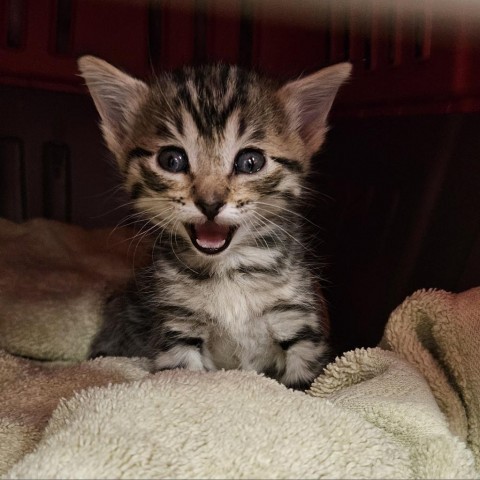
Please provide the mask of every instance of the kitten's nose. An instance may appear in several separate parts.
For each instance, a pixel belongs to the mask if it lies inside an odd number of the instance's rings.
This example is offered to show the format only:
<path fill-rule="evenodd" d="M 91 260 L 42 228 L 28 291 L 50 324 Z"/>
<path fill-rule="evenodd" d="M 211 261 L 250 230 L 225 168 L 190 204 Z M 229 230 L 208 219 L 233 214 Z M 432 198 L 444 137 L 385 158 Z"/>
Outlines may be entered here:
<path fill-rule="evenodd" d="M 206 216 L 208 220 L 212 221 L 217 215 L 221 209 L 225 204 L 224 202 L 207 203 L 203 200 L 199 200 L 195 202 L 196 205 L 202 213 Z"/>

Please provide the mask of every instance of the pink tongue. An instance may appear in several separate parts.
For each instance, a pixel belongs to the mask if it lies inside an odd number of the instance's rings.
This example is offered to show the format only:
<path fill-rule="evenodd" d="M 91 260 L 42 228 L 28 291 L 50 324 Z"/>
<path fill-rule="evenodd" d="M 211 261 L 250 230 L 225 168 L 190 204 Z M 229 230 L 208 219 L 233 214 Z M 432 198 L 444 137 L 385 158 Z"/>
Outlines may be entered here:
<path fill-rule="evenodd" d="M 220 248 L 224 245 L 229 232 L 229 226 L 218 225 L 217 223 L 210 221 L 195 226 L 194 231 L 197 243 L 203 248 L 214 249 Z"/>

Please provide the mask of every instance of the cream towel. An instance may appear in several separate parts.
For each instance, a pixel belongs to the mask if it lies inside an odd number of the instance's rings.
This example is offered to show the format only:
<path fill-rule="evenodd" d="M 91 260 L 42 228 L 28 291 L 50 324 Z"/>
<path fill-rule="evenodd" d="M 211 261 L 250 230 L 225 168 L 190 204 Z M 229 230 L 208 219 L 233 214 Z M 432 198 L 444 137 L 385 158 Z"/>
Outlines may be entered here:
<path fill-rule="evenodd" d="M 132 277 L 134 265 L 140 265 L 148 261 L 150 242 L 146 239 L 140 242 L 132 240 L 133 232 L 129 229 L 119 228 L 112 233 L 111 229 L 86 230 L 80 227 L 36 218 L 20 225 L 0 218 L 0 347 L 12 353 L 37 359 L 72 361 L 86 359 L 89 346 L 101 320 L 101 307 L 106 295 L 121 287 Z"/>
<path fill-rule="evenodd" d="M 428 382 L 438 404 L 447 417 L 451 431 L 460 438 L 467 441 L 475 456 L 480 470 L 480 287 L 458 294 L 435 290 L 424 290 L 418 291 L 404 301 L 392 314 L 387 324 L 380 346 L 397 352 L 418 368 Z"/>
<path fill-rule="evenodd" d="M 345 385 L 355 383 L 358 389 L 353 388 L 353 398 L 362 401 L 342 401 L 331 392 L 323 399 L 288 390 L 276 382 L 251 372 L 235 371 L 204 373 L 177 370 L 161 372 L 142 381 L 84 390 L 68 401 L 63 401 L 55 411 L 36 450 L 26 456 L 7 473 L 6 478 L 350 478 L 477 478 L 472 455 L 462 442 L 451 435 L 424 380 L 414 369 L 391 353 L 375 350 L 352 352 L 328 371 L 326 379 L 318 381 L 311 394 L 318 395 L 322 386 L 336 384 L 335 392 L 340 393 Z M 414 391 L 421 393 L 414 399 Z"/>
<path fill-rule="evenodd" d="M 5 472 L 35 447 L 60 400 L 72 397 L 76 392 L 91 386 L 99 386 L 141 379 L 148 375 L 145 362 L 140 359 L 112 358 L 97 359 L 76 365 L 64 366 L 32 361 L 13 356 L 0 350 L 0 389 L 1 393 L 0 410 L 0 475 Z"/>
<path fill-rule="evenodd" d="M 407 448 L 414 478 L 461 478 L 468 473 L 475 476 L 473 465 L 474 461 L 471 452 L 467 450 L 464 443 L 451 434 L 444 416 L 442 415 L 426 381 L 420 373 L 408 363 L 400 360 L 396 354 L 376 348 L 376 349 L 359 349 L 349 352 L 326 367 L 325 374 L 316 379 L 310 390 L 311 395 L 330 400 L 334 405 L 356 412 L 371 423 L 393 437 L 398 443 Z"/>

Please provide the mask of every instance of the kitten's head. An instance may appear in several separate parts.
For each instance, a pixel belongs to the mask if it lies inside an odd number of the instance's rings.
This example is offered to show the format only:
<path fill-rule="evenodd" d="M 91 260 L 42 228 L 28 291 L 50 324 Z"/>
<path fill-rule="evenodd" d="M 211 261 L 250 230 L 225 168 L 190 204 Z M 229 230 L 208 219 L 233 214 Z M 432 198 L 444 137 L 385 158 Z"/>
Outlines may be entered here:
<path fill-rule="evenodd" d="M 202 257 L 222 257 L 221 252 L 238 252 L 242 248 L 261 248 L 260 237 L 285 229 L 292 206 L 301 195 L 304 178 L 309 170 L 310 159 L 321 147 L 327 127 L 326 118 L 338 89 L 350 73 L 351 65 L 345 63 L 326 68 L 304 78 L 279 86 L 272 81 L 234 66 L 218 65 L 195 68 L 186 68 L 159 76 L 149 85 L 124 73 L 102 60 L 88 55 L 79 59 L 79 66 L 102 120 L 102 128 L 106 143 L 115 156 L 125 179 L 125 186 L 135 203 L 135 207 L 170 235 L 182 240 L 190 252 Z"/>

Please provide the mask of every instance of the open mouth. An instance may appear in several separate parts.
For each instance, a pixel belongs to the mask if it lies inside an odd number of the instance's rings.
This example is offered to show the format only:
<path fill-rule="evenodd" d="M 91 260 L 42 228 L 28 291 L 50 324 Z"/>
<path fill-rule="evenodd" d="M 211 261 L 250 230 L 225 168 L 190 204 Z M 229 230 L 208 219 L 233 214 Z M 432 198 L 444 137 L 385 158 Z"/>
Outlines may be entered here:
<path fill-rule="evenodd" d="M 203 253 L 211 255 L 219 253 L 227 249 L 237 228 L 236 226 L 220 225 L 213 221 L 208 221 L 202 224 L 192 224 L 187 227 L 192 243 L 197 249 Z"/>

